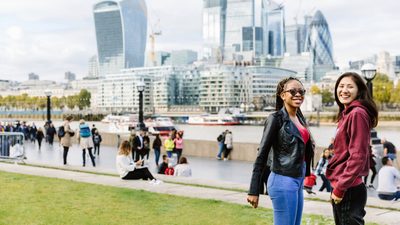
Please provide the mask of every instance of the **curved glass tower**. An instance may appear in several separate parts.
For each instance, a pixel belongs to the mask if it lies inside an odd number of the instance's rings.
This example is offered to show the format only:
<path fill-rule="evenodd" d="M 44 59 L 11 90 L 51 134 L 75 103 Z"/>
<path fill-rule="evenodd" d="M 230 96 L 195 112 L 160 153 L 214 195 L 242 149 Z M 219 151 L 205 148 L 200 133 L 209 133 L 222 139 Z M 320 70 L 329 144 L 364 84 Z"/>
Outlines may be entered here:
<path fill-rule="evenodd" d="M 118 73 L 121 69 L 144 66 L 145 51 L 147 36 L 147 8 L 144 0 L 107 0 L 96 3 L 93 7 L 97 43 L 99 70 L 99 75 L 102 76 L 113 73 Z"/>
<path fill-rule="evenodd" d="M 309 26 L 309 32 L 307 40 L 307 49 L 311 52 L 313 59 L 313 65 L 330 65 L 334 66 L 334 65 L 331 34 L 330 33 L 328 24 L 325 19 L 324 15 L 319 11 L 317 11 L 314 16 Z"/>

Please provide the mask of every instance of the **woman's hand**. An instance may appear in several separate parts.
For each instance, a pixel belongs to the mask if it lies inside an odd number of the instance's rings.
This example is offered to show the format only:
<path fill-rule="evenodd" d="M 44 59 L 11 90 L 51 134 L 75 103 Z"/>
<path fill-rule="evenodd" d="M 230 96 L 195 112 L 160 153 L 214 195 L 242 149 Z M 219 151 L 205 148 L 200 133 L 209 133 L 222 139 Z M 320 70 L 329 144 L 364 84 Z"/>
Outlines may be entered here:
<path fill-rule="evenodd" d="M 257 196 L 252 195 L 248 195 L 247 198 L 247 202 L 248 202 L 253 206 L 251 207 L 256 208 L 258 207 L 259 197 Z"/>
<path fill-rule="evenodd" d="M 135 163 L 136 165 L 137 166 L 141 166 L 143 162 L 143 160 L 139 160 Z"/>
<path fill-rule="evenodd" d="M 344 198 L 341 198 L 337 197 L 333 192 L 331 195 L 331 198 L 335 204 L 339 204 L 342 200 Z"/>

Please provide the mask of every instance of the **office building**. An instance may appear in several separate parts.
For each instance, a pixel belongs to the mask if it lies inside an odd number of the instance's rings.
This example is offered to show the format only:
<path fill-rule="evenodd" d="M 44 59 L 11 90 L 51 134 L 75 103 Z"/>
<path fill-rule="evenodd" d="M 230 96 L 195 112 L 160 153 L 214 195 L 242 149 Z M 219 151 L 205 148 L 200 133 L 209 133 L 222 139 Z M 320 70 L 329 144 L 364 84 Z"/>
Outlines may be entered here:
<path fill-rule="evenodd" d="M 311 54 L 313 66 L 313 81 L 319 81 L 325 74 L 325 73 L 335 68 L 333 57 L 333 53 L 332 40 L 328 24 L 326 20 L 321 11 L 317 11 L 314 16 L 309 26 L 308 36 L 306 44 L 306 51 L 309 51 Z"/>
<path fill-rule="evenodd" d="M 107 0 L 96 3 L 93 7 L 97 45 L 98 65 L 99 75 L 102 76 L 113 73 L 117 73 L 122 69 L 144 66 L 145 51 L 147 36 L 147 8 L 144 0 Z"/>
<path fill-rule="evenodd" d="M 28 76 L 28 80 L 39 80 L 39 75 L 38 75 L 34 73 L 29 73 Z"/>
<path fill-rule="evenodd" d="M 98 78 L 99 76 L 98 59 L 97 55 L 95 55 L 91 57 L 88 62 L 88 77 L 93 78 Z"/>
<path fill-rule="evenodd" d="M 284 7 L 282 4 L 278 4 L 273 1 L 268 1 L 267 10 L 267 31 L 266 35 L 268 35 L 267 40 L 267 50 L 269 55 L 273 56 L 282 57 L 286 50 L 285 29 Z"/>

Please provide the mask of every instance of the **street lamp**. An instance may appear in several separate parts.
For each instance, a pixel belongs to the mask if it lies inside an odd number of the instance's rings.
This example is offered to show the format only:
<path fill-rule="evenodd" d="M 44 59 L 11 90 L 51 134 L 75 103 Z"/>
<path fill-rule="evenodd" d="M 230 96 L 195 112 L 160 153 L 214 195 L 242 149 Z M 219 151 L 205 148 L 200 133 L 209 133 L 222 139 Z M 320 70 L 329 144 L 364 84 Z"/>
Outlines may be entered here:
<path fill-rule="evenodd" d="M 376 74 L 376 69 L 375 65 L 367 63 L 368 64 L 364 64 L 361 68 L 361 71 L 364 78 L 365 78 L 367 82 L 366 86 L 367 85 L 369 93 L 371 96 L 372 99 L 373 97 L 373 87 L 372 80 L 375 78 Z"/>
<path fill-rule="evenodd" d="M 47 123 L 50 124 L 51 122 L 51 99 L 50 99 L 52 94 L 51 90 L 47 90 L 49 89 L 45 90 L 45 92 L 44 92 L 47 98 Z"/>
<path fill-rule="evenodd" d="M 368 88 L 369 93 L 372 99 L 373 99 L 373 86 L 372 81 L 376 76 L 376 69 L 375 65 L 367 63 L 368 64 L 364 64 L 361 68 L 361 72 L 363 76 L 367 82 L 366 84 Z M 377 133 L 373 128 L 371 131 L 371 143 L 372 145 L 376 145 L 381 144 L 381 140 L 377 137 Z"/>
<path fill-rule="evenodd" d="M 143 92 L 145 87 L 145 83 L 143 81 L 139 81 L 137 84 L 137 89 L 139 93 L 139 120 L 137 126 L 137 127 L 139 130 L 143 130 L 145 127 L 145 125 L 143 121 Z"/>

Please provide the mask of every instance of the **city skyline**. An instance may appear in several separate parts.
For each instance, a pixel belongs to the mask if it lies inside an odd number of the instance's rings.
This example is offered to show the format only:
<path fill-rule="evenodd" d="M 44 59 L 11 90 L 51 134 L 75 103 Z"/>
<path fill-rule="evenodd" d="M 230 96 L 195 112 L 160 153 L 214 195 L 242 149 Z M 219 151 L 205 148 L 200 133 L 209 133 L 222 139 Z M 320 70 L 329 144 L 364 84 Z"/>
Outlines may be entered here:
<path fill-rule="evenodd" d="M 96 0 L 83 1 L 73 0 L 66 1 L 60 0 L 55 5 L 54 1 L 46 0 L 36 1 L 16 0 L 12 2 L 3 3 L 0 12 L 2 19 L 0 23 L 0 61 L 1 79 L 21 80 L 27 80 L 29 72 L 37 73 L 41 79 L 63 80 L 65 71 L 70 71 L 76 74 L 80 78 L 87 75 L 89 58 L 96 53 L 96 41 L 92 8 Z M 400 54 L 400 45 L 398 39 L 400 31 L 396 28 L 400 27 L 400 16 L 396 14 L 396 8 L 400 7 L 400 2 L 392 0 L 380 5 L 371 0 L 365 1 L 358 0 L 352 1 L 319 1 L 315 0 L 305 1 L 299 9 L 299 0 L 275 0 L 279 3 L 284 3 L 285 11 L 286 25 L 294 24 L 294 17 L 298 13 L 298 21 L 302 24 L 304 13 L 313 14 L 317 10 L 321 10 L 329 25 L 332 36 L 334 60 L 342 68 L 348 61 L 365 58 L 384 50 L 389 52 L 392 56 Z M 148 25 L 149 29 L 160 19 L 159 27 L 162 31 L 162 35 L 156 37 L 156 51 L 162 50 L 167 51 L 185 49 L 192 49 L 200 52 L 203 46 L 202 33 L 202 0 L 171 0 L 167 1 L 159 0 L 147 0 L 150 21 Z"/>

